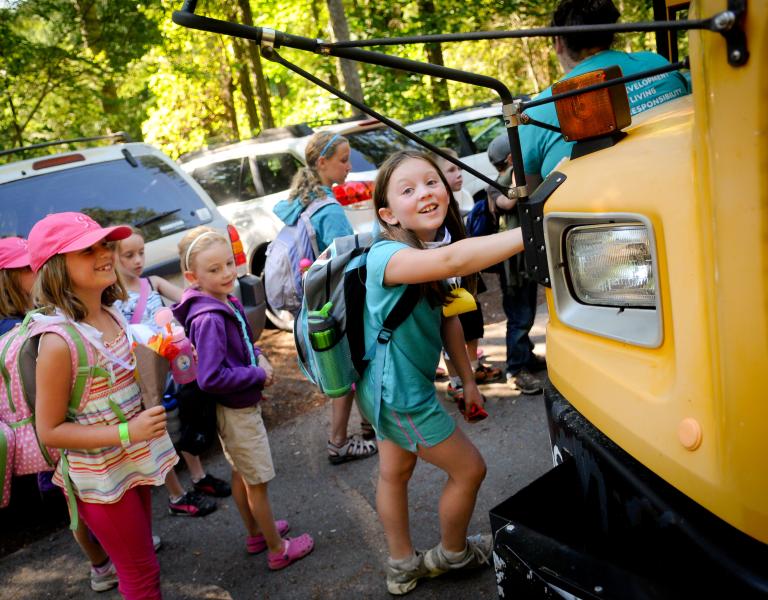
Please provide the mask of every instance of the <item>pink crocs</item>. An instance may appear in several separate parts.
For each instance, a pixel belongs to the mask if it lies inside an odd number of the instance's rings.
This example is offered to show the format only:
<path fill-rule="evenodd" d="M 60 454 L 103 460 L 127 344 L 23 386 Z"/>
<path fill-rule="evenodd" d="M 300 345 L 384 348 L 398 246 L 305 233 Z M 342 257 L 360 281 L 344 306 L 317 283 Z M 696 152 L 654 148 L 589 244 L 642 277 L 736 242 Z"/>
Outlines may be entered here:
<path fill-rule="evenodd" d="M 279 570 L 286 567 L 307 555 L 314 549 L 314 542 L 312 538 L 309 534 L 303 534 L 294 538 L 285 538 L 284 543 L 284 549 L 282 553 L 267 553 L 268 564 L 269 570 Z"/>
<path fill-rule="evenodd" d="M 267 544 L 263 534 L 261 534 L 254 536 L 248 536 L 246 540 L 247 553 L 251 554 L 257 554 L 262 552 L 267 549 Z M 275 523 L 276 528 L 281 538 L 289 531 L 290 527 L 289 523 L 285 520 L 277 520 Z"/>

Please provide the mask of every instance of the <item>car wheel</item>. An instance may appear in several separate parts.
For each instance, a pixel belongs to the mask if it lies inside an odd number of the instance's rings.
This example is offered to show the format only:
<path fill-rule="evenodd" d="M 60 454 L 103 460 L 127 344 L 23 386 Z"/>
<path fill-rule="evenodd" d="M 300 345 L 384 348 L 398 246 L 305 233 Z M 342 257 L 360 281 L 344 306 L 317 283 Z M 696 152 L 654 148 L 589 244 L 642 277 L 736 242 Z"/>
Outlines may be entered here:
<path fill-rule="evenodd" d="M 285 331 L 293 331 L 294 321 L 293 315 L 288 311 L 282 310 L 278 311 L 274 311 L 267 305 L 266 314 L 267 318 L 272 327 Z"/>
<path fill-rule="evenodd" d="M 278 329 L 285 331 L 292 331 L 294 318 L 291 312 L 282 310 L 274 310 L 267 304 L 266 310 L 267 324 L 267 328 Z M 264 267 L 267 246 L 265 243 L 254 252 L 251 262 L 251 272 L 257 275 L 264 282 Z"/>

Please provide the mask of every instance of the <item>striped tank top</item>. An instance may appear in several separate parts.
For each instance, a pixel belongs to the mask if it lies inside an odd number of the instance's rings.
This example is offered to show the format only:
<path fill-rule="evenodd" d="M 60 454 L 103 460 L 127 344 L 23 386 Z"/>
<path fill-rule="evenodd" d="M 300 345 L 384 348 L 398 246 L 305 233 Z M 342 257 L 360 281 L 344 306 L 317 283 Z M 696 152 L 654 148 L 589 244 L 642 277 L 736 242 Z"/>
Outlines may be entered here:
<path fill-rule="evenodd" d="M 168 434 L 164 432 L 162 436 L 146 441 L 132 443 L 126 448 L 115 446 L 85 450 L 65 450 L 69 465 L 69 476 L 77 497 L 86 502 L 107 504 L 118 502 L 129 489 L 141 485 L 162 485 L 168 472 L 179 460 Z M 93 377 L 89 395 L 84 398 L 76 412 L 68 414 L 67 420 L 83 425 L 116 425 L 121 422 L 109 402 L 116 403 L 129 422 L 143 410 L 141 393 L 133 371 L 109 361 L 96 349 L 97 365 L 112 373 L 112 377 Z M 105 345 L 107 350 L 127 363 L 132 361 L 131 347 L 123 329 L 115 341 Z M 62 464 L 60 460 L 52 481 L 60 487 L 65 487 L 62 475 Z"/>

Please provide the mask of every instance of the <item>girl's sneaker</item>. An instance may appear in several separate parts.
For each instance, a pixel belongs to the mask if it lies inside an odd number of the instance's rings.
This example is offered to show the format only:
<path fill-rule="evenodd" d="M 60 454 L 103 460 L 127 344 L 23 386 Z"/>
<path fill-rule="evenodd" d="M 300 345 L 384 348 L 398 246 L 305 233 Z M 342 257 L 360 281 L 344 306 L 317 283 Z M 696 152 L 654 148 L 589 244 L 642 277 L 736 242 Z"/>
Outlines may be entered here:
<path fill-rule="evenodd" d="M 426 552 L 424 556 L 424 563 L 432 578 L 450 570 L 478 568 L 490 564 L 489 559 L 493 550 L 493 544 L 491 535 L 475 535 L 468 537 L 465 551 L 460 557 L 449 559 L 446 555 L 441 543 Z"/>
<path fill-rule="evenodd" d="M 248 536 L 246 539 L 246 546 L 248 554 L 257 554 L 262 552 L 267 549 L 267 544 L 263 534 L 261 534 L 254 536 Z M 281 538 L 289 531 L 290 527 L 289 523 L 285 520 L 277 520 L 275 523 L 276 528 Z"/>
<path fill-rule="evenodd" d="M 169 499 L 168 506 L 169 514 L 179 516 L 202 517 L 216 510 L 217 506 L 214 500 L 206 497 L 193 490 L 189 490 L 180 498 L 176 502 Z"/>
<path fill-rule="evenodd" d="M 90 571 L 90 586 L 93 591 L 102 592 L 110 590 L 114 588 L 118 585 L 118 577 L 113 563 L 108 559 L 106 563 L 100 567 L 91 566 Z"/>
<path fill-rule="evenodd" d="M 217 497 L 227 497 L 231 495 L 231 486 L 225 481 L 208 474 L 206 474 L 203 478 L 193 483 L 194 488 L 197 492 L 208 496 Z"/>
<path fill-rule="evenodd" d="M 415 556 L 412 563 L 408 563 L 404 560 L 393 560 L 390 556 L 385 565 L 387 589 L 390 594 L 397 595 L 402 595 L 411 591 L 416 585 L 419 579 L 430 576 L 430 572 L 424 563 L 424 557 L 423 553 L 416 551 Z"/>
<path fill-rule="evenodd" d="M 309 534 L 303 534 L 295 538 L 286 538 L 283 540 L 284 548 L 282 553 L 267 553 L 268 567 L 271 570 L 279 570 L 284 568 L 299 560 L 312 552 L 315 543 Z"/>

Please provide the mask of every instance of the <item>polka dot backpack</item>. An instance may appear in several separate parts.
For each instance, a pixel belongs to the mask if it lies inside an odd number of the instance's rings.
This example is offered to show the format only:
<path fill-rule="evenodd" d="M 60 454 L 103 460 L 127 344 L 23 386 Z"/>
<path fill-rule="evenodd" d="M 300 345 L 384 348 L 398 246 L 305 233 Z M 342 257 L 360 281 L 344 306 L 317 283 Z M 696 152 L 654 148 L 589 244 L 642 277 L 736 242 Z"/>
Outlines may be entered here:
<path fill-rule="evenodd" d="M 0 391 L 0 494 L 0 508 L 5 507 L 10 500 L 10 489 L 12 477 L 54 470 L 60 457 L 60 451 L 42 445 L 37 436 L 34 419 L 36 366 L 39 338 L 43 333 L 52 332 L 59 334 L 68 344 L 72 361 L 73 382 L 70 397 L 69 410 L 79 407 L 81 399 L 87 396 L 93 376 L 98 375 L 92 348 L 83 339 L 74 326 L 66 323 L 46 324 L 33 319 L 36 311 L 29 312 L 21 323 L 0 338 L 0 373 L 2 380 Z"/>

